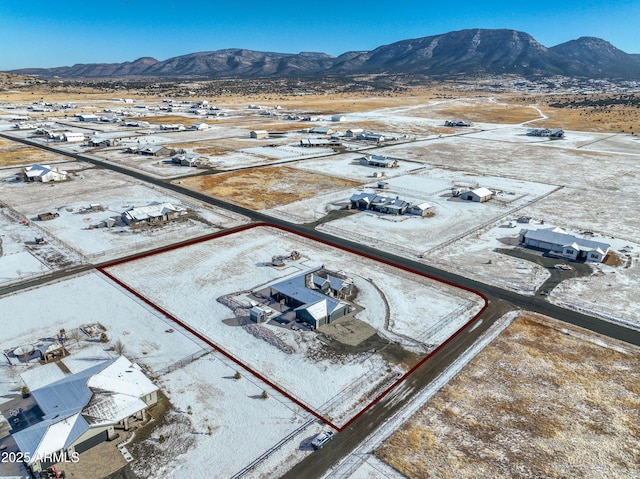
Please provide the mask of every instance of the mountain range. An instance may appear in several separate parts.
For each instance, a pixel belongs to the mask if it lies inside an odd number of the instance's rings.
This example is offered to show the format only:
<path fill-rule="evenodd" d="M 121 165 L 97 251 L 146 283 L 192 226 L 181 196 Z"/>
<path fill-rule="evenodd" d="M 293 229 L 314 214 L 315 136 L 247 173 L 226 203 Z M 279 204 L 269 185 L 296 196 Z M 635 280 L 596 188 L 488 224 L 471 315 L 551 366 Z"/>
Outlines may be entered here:
<path fill-rule="evenodd" d="M 66 78 L 109 78 L 132 77 L 163 78 L 228 78 L 293 77 L 391 73 L 395 74 L 422 75 L 437 78 L 466 76 L 516 74 L 526 77 L 561 75 L 581 78 L 640 80 L 640 55 L 625 53 L 606 41 L 595 37 L 583 37 L 548 48 L 539 43 L 530 34 L 508 29 L 469 29 L 437 35 L 400 41 L 368 51 L 350 51 L 336 57 L 323 53 L 304 52 L 295 54 L 256 51 L 244 49 L 227 49 L 187 54 L 160 61 L 150 57 L 143 57 L 131 62 L 105 64 L 99 63 L 50 68 L 30 68 L 10 71 L 18 74 Z"/>

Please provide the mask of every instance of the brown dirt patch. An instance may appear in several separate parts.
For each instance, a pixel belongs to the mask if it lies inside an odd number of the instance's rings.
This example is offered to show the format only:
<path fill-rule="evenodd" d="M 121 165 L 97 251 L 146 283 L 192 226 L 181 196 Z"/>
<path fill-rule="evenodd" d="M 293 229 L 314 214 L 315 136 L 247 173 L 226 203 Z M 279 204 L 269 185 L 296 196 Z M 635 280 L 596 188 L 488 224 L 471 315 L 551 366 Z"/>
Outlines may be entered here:
<path fill-rule="evenodd" d="M 181 185 L 199 192 L 255 210 L 270 208 L 287 204 L 330 191 L 357 186 L 361 183 L 313 172 L 307 172 L 288 167 L 278 166 L 257 168 L 221 174 L 193 177 L 180 180 Z"/>
<path fill-rule="evenodd" d="M 526 121 L 534 120 L 540 117 L 538 111 L 529 106 L 516 104 L 496 103 L 487 99 L 477 99 L 470 102 L 466 105 L 454 106 L 434 107 L 430 113 L 431 117 L 435 115 L 455 119 L 461 119 L 473 122 L 499 123 L 510 124 L 519 124 Z"/>
<path fill-rule="evenodd" d="M 0 167 L 26 165 L 34 163 L 45 163 L 64 160 L 67 161 L 73 161 L 72 158 L 57 154 L 37 148 L 28 146 L 15 142 L 0 138 Z"/>
<path fill-rule="evenodd" d="M 583 330 L 531 314 L 524 314 L 471 362 L 420 411 L 378 449 L 377 455 L 410 478 L 466 478 L 485 477 L 500 478 L 579 477 L 638 477 L 640 473 L 640 428 L 638 424 L 640 371 L 640 351 L 635 347 L 597 336 Z"/>

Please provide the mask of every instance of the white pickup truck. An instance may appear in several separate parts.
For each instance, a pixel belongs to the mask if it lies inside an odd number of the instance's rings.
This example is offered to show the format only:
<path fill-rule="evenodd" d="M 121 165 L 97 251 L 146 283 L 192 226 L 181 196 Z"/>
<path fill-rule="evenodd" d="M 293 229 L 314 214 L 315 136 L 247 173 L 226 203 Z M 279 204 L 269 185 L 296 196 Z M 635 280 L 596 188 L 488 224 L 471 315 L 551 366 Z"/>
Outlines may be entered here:
<path fill-rule="evenodd" d="M 333 431 L 323 431 L 314 438 L 311 443 L 312 447 L 316 450 L 321 449 L 326 444 L 333 438 Z"/>

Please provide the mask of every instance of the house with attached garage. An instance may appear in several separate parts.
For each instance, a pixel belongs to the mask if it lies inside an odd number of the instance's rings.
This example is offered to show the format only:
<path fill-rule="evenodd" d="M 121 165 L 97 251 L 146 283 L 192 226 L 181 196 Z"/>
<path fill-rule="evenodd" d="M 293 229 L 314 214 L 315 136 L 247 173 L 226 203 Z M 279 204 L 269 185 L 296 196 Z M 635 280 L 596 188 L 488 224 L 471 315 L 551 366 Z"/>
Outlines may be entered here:
<path fill-rule="evenodd" d="M 174 164 L 178 164 L 184 166 L 195 167 L 197 166 L 200 155 L 196 154 L 184 153 L 180 153 L 171 157 L 171 159 Z"/>
<path fill-rule="evenodd" d="M 152 203 L 146 206 L 138 207 L 132 207 L 121 214 L 121 218 L 124 223 L 130 226 L 135 226 L 152 223 L 163 223 L 175 219 L 186 212 L 183 208 L 175 206 L 167 202 L 161 203 Z"/>
<path fill-rule="evenodd" d="M 350 199 L 351 208 L 376 211 L 382 213 L 398 215 L 404 215 L 410 205 L 409 203 L 397 197 L 392 197 L 370 193 L 358 193 L 351 196 Z"/>
<path fill-rule="evenodd" d="M 176 150 L 160 145 L 151 145 L 147 144 L 139 147 L 131 147 L 127 150 L 129 153 L 145 155 L 150 156 L 170 156 L 176 154 Z"/>
<path fill-rule="evenodd" d="M 30 370 L 22 374 L 21 378 L 30 391 L 41 413 L 39 421 L 11 434 L 18 448 L 24 455 L 26 464 L 34 473 L 44 470 L 54 462 L 61 462 L 51 458 L 74 457 L 105 441 L 117 437 L 117 429 L 128 430 L 136 423 L 146 421 L 148 408 L 158 401 L 158 388 L 142 371 L 140 367 L 122 355 L 117 358 L 101 361 L 83 370 L 72 373 L 62 370 L 58 364 L 53 363 Z"/>
<path fill-rule="evenodd" d="M 24 167 L 22 171 L 22 176 L 25 182 L 41 182 L 43 183 L 59 181 L 63 181 L 68 179 L 68 173 L 55 167 L 53 168 L 47 165 L 34 164 L 30 166 Z"/>
<path fill-rule="evenodd" d="M 342 300 L 352 289 L 352 280 L 337 274 L 331 275 L 322 268 L 316 268 L 315 270 L 306 272 L 273 284 L 269 288 L 269 296 L 275 300 L 281 302 L 294 309 L 296 318 L 307 323 L 315 329 L 323 325 L 328 324 L 348 314 L 350 310 L 350 305 Z"/>
<path fill-rule="evenodd" d="M 398 167 L 398 160 L 395 158 L 378 155 L 366 155 L 359 160 L 361 165 L 377 167 L 386 168 L 393 168 Z"/>
<path fill-rule="evenodd" d="M 591 262 L 603 262 L 610 250 L 610 245 L 606 243 L 578 237 L 567 233 L 564 229 L 554 227 L 534 230 L 532 229 L 521 229 L 519 236 L 519 243 L 529 247 L 546 250 L 551 254 L 572 260 Z"/>

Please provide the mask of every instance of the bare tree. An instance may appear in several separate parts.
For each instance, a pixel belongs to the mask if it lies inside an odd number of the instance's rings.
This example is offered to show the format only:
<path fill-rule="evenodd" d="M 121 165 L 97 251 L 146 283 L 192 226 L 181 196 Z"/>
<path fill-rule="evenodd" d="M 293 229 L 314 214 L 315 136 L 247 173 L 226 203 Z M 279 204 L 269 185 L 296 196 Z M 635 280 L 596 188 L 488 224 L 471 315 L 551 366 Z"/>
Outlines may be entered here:
<path fill-rule="evenodd" d="M 79 329 L 81 328 L 75 328 L 66 332 L 66 336 L 70 341 L 74 341 L 76 345 L 77 345 L 84 336 L 84 333 Z"/>
<path fill-rule="evenodd" d="M 116 352 L 117 354 L 122 355 L 123 355 L 126 349 L 125 345 L 124 344 L 121 339 L 117 339 L 113 344 L 112 346 L 112 350 Z"/>

